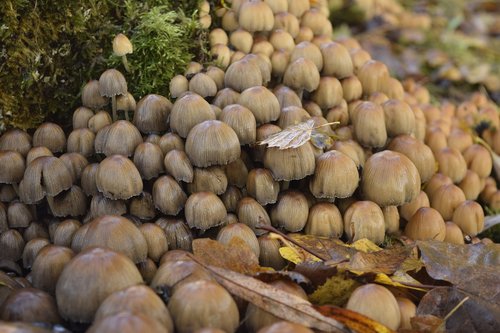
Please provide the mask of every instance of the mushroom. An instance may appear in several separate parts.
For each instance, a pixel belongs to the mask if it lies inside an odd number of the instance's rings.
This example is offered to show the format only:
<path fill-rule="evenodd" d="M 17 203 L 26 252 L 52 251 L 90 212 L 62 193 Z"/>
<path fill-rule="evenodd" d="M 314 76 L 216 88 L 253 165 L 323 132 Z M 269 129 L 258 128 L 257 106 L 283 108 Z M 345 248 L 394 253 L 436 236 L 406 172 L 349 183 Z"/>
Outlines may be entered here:
<path fill-rule="evenodd" d="M 98 191 L 108 198 L 115 200 L 118 199 L 128 199 L 141 193 L 143 189 L 143 183 L 139 172 L 133 162 L 127 158 L 121 155 L 111 155 L 102 161 L 97 168 L 96 175 L 96 184 Z"/>
<path fill-rule="evenodd" d="M 56 227 L 53 238 L 53 243 L 58 246 L 65 247 L 70 247 L 73 236 L 77 230 L 81 227 L 81 223 L 77 220 L 72 219 L 68 219 L 63 221 Z"/>
<path fill-rule="evenodd" d="M 455 223 L 451 221 L 447 221 L 446 223 L 445 221 L 446 231 L 446 235 L 444 239 L 444 242 L 461 245 L 465 243 L 464 239 L 464 235 L 460 227 Z"/>
<path fill-rule="evenodd" d="M 307 234 L 321 237 L 334 238 L 338 238 L 342 237 L 344 225 L 342 216 L 338 208 L 334 204 L 326 202 L 319 202 L 310 207 L 307 221 L 304 232 Z"/>
<path fill-rule="evenodd" d="M 27 288 L 15 289 L 12 292 L 3 303 L 0 312 L 0 319 L 6 321 L 14 322 L 37 323 L 45 323 L 50 325 L 61 324 L 61 319 L 58 314 L 56 302 L 53 297 L 44 291 L 29 287 Z M 21 330 L 6 330 L 6 332 L 33 332 L 35 331 L 19 329 Z"/>
<path fill-rule="evenodd" d="M 235 332 L 239 324 L 239 313 L 235 302 L 229 293 L 225 289 L 215 282 L 203 280 L 186 283 L 177 288 L 168 303 L 168 308 L 173 318 L 176 329 L 179 333 L 183 333 L 192 332 L 198 329 L 205 327 L 219 328 L 226 332 Z"/>
<path fill-rule="evenodd" d="M 211 192 L 198 192 L 190 195 L 185 204 L 185 212 L 186 220 L 189 226 L 190 227 L 199 229 L 203 231 L 221 224 L 227 213 L 225 206 L 217 195 Z"/>
<path fill-rule="evenodd" d="M 86 196 L 83 190 L 77 185 L 72 185 L 69 190 L 62 192 L 55 196 L 47 196 L 47 201 L 51 212 L 53 216 L 59 217 L 74 216 L 83 216 L 87 212 L 88 204 Z"/>
<path fill-rule="evenodd" d="M 244 90 L 239 96 L 237 103 L 249 109 L 253 114 L 257 125 L 265 124 L 278 119 L 280 115 L 280 105 L 275 95 L 265 87 L 261 86 L 255 86 Z"/>
<path fill-rule="evenodd" d="M 112 44 L 113 52 L 115 56 L 121 57 L 124 67 L 127 72 L 130 72 L 130 67 L 129 67 L 126 55 L 129 54 L 133 53 L 133 46 L 129 39 L 128 39 L 126 35 L 120 33 L 118 34 L 117 34 L 113 40 Z"/>
<path fill-rule="evenodd" d="M 219 195 L 225 192 L 228 184 L 228 179 L 223 168 L 219 166 L 212 166 L 205 168 L 194 168 L 193 178 L 192 182 L 187 184 L 188 193 L 202 192 L 203 191 L 212 192 Z"/>
<path fill-rule="evenodd" d="M 339 43 L 333 42 L 328 42 L 320 46 L 321 53 L 323 57 L 323 64 L 322 73 L 323 75 L 336 77 L 338 79 L 344 79 L 349 77 L 353 75 L 354 66 L 350 54 L 346 47 Z"/>
<path fill-rule="evenodd" d="M 163 162 L 166 171 L 179 182 L 182 181 L 190 184 L 193 180 L 194 174 L 193 168 L 189 159 L 186 153 L 181 150 L 173 149 L 166 154 Z"/>
<path fill-rule="evenodd" d="M 34 261 L 31 273 L 33 286 L 54 296 L 57 282 L 65 266 L 75 255 L 73 251 L 66 247 L 51 245 L 47 245 L 40 250 Z"/>
<path fill-rule="evenodd" d="M 256 235 L 250 227 L 243 223 L 233 223 L 225 226 L 219 230 L 216 240 L 221 243 L 226 245 L 231 244 L 232 239 L 237 237 L 241 239 L 255 255 L 258 259 L 260 254 L 260 249 L 258 241 Z"/>
<path fill-rule="evenodd" d="M 90 129 L 86 128 L 79 128 L 73 130 L 68 137 L 67 142 L 67 152 L 70 153 L 74 152 L 79 153 L 85 157 L 89 157 L 94 154 L 95 134 Z"/>
<path fill-rule="evenodd" d="M 135 197 L 131 199 L 129 206 L 129 211 L 131 215 L 140 219 L 141 220 L 150 220 L 156 217 L 157 213 L 155 209 L 152 195 L 148 192 L 143 191 L 140 195 Z M 125 212 L 126 214 L 126 209 Z M 119 215 L 121 214 L 116 214 Z"/>
<path fill-rule="evenodd" d="M 349 241 L 352 242 L 363 238 L 367 238 L 376 244 L 380 244 L 384 241 L 385 233 L 385 221 L 383 213 L 380 207 L 375 203 L 371 201 L 358 201 L 351 204 L 344 213 L 344 230 Z"/>
<path fill-rule="evenodd" d="M 446 234 L 446 227 L 443 218 L 436 209 L 428 207 L 422 207 L 417 210 L 408 222 L 404 230 L 404 234 L 408 237 L 414 240 L 433 240 L 444 241 Z"/>
<path fill-rule="evenodd" d="M 284 259 L 281 255 L 279 251 L 281 246 L 279 240 L 273 237 L 269 234 L 265 234 L 258 237 L 259 246 L 260 250 L 259 262 L 261 266 L 266 267 L 271 267 L 278 271 L 285 267 L 286 263 Z"/>
<path fill-rule="evenodd" d="M 243 223 L 250 227 L 254 232 L 258 236 L 268 232 L 258 228 L 260 226 L 271 225 L 271 221 L 269 216 L 264 207 L 251 197 L 243 197 L 238 203 L 237 209 L 237 213 L 239 222 Z"/>
<path fill-rule="evenodd" d="M 175 219 L 159 218 L 155 223 L 161 227 L 165 232 L 168 242 L 170 250 L 181 249 L 188 251 L 191 251 L 192 247 L 191 245 L 193 237 L 191 231 L 185 221 L 181 219 Z"/>
<path fill-rule="evenodd" d="M 327 198 L 331 199 L 348 197 L 352 195 L 358 186 L 359 180 L 359 176 L 356 164 L 354 162 L 348 155 L 336 150 L 332 150 L 322 154 L 317 158 L 315 172 L 309 184 L 309 188 L 312 194 L 317 198 Z"/>
<path fill-rule="evenodd" d="M 53 153 L 59 153 L 64 151 L 66 147 L 66 137 L 62 129 L 58 124 L 48 122 L 44 123 L 38 127 L 33 135 L 33 147 L 37 147 L 42 146 L 46 147 Z"/>
<path fill-rule="evenodd" d="M 148 94 L 141 99 L 137 104 L 136 110 L 134 114 L 133 123 L 142 133 L 149 134 L 155 133 L 158 134 L 167 130 L 168 126 L 168 120 L 172 107 L 172 103 L 166 98 L 160 95 L 154 94 Z"/>
<path fill-rule="evenodd" d="M 97 132 L 94 143 L 96 153 L 102 153 L 108 157 L 115 154 L 119 154 L 128 157 L 133 155 L 136 148 L 143 140 L 139 131 L 133 124 L 125 120 L 118 120 L 110 125 L 102 128 Z"/>
<path fill-rule="evenodd" d="M 94 321 L 87 331 L 89 333 L 109 332 L 110 333 L 123 333 L 146 332 L 152 332 L 165 333 L 170 332 L 160 321 L 147 315 L 148 314 L 128 311 L 125 311 L 110 315 Z"/>
<path fill-rule="evenodd" d="M 209 76 L 205 73 L 198 73 L 193 76 L 189 82 L 189 90 L 199 95 L 204 98 L 211 97 L 215 96 L 217 92 L 217 86 L 214 80 Z"/>
<path fill-rule="evenodd" d="M 92 322 L 97 309 L 106 297 L 117 291 L 133 285 L 139 284 L 143 282 L 141 275 L 131 260 L 126 256 L 106 248 L 96 247 L 91 247 L 75 256 L 64 268 L 60 276 L 56 286 L 56 299 L 60 315 L 65 319 L 75 322 L 86 323 Z"/>
<path fill-rule="evenodd" d="M 115 69 L 108 69 L 102 73 L 99 79 L 99 92 L 101 96 L 111 97 L 112 101 L 112 105 L 113 121 L 118 120 L 116 110 L 117 110 L 116 97 L 118 95 L 122 95 L 127 94 L 127 83 L 122 73 Z"/>
<path fill-rule="evenodd" d="M 94 115 L 94 113 L 91 109 L 84 106 L 81 106 L 76 109 L 73 113 L 72 120 L 73 130 L 84 128 L 88 128 L 88 122 L 90 118 Z"/>
<path fill-rule="evenodd" d="M 318 70 L 315 64 L 311 60 L 303 58 L 299 58 L 288 65 L 284 74 L 283 81 L 284 84 L 289 87 L 296 90 L 299 97 L 301 99 L 304 90 L 310 92 L 317 89 L 320 83 L 320 75 Z"/>
<path fill-rule="evenodd" d="M 269 31 L 273 30 L 275 20 L 272 8 L 268 4 L 267 2 L 259 0 L 254 0 L 250 1 L 246 1 L 241 4 L 238 14 L 238 22 L 241 27 L 246 30 L 250 32 L 265 31 Z"/>
<path fill-rule="evenodd" d="M 4 151 L 0 150 L 0 165 L 2 165 L 0 172 L 0 183 L 5 184 L 16 184 L 20 182 L 23 178 L 26 166 L 25 160 L 23 156 L 19 152 L 15 151 Z"/>
<path fill-rule="evenodd" d="M 240 143 L 236 134 L 232 128 L 223 122 L 215 120 L 207 120 L 193 127 L 187 136 L 185 150 L 193 166 L 206 167 L 213 165 L 225 165 L 239 158 L 241 153 L 240 147 Z"/>
<path fill-rule="evenodd" d="M 309 212 L 309 208 L 307 200 L 305 196 L 302 192 L 294 190 L 288 190 L 288 191 L 280 193 L 278 200 L 271 210 L 270 217 L 273 225 L 284 229 L 290 232 L 297 232 L 303 229 L 307 222 Z"/>
<path fill-rule="evenodd" d="M 150 223 L 145 223 L 141 225 L 140 224 L 139 229 L 143 235 L 146 241 L 148 249 L 148 258 L 150 258 L 155 262 L 159 262 L 160 258 L 168 251 L 168 242 L 165 233 L 161 227 L 156 224 Z"/>
<path fill-rule="evenodd" d="M 108 100 L 100 94 L 99 87 L 99 80 L 90 80 L 83 87 L 81 95 L 82 105 L 93 110 L 98 110 L 102 108 L 108 104 Z"/>
<path fill-rule="evenodd" d="M 196 125 L 208 120 L 215 120 L 216 116 L 209 103 L 196 93 L 190 92 L 177 99 L 173 105 L 170 115 L 170 127 L 173 133 L 178 133 L 182 138 L 186 138 L 191 129 Z"/>
<path fill-rule="evenodd" d="M 315 167 L 315 157 L 313 147 L 309 141 L 304 144 L 296 148 L 282 149 L 275 147 L 267 147 L 264 156 L 264 166 L 271 170 L 274 179 L 278 181 L 283 180 L 298 180 L 314 173 Z"/>
<path fill-rule="evenodd" d="M 10 229 L 0 234 L 0 248 L 3 250 L 0 254 L 0 259 L 10 260 L 15 262 L 22 258 L 23 251 L 25 244 L 23 238 L 19 232 L 15 229 Z"/>
<path fill-rule="evenodd" d="M 27 242 L 24 247 L 22 254 L 22 261 L 24 269 L 31 269 L 32 266 L 37 256 L 41 249 L 50 244 L 49 240 L 45 238 L 36 238 Z"/>
<path fill-rule="evenodd" d="M 162 173 L 164 172 L 164 156 L 162 151 L 159 145 L 151 143 L 143 142 L 136 147 L 134 152 L 133 161 L 143 179 L 148 180 L 158 177 Z"/>
<path fill-rule="evenodd" d="M 173 321 L 167 308 L 161 299 L 150 287 L 142 285 L 137 285 L 135 286 L 131 286 L 123 290 L 117 291 L 108 296 L 99 307 L 95 315 L 95 320 L 96 322 L 110 316 L 116 315 L 123 311 L 136 314 L 141 314 L 146 316 L 150 319 L 154 319 L 163 325 L 167 332 L 173 332 Z M 112 329 L 116 329 L 113 325 Z"/>
<path fill-rule="evenodd" d="M 229 125 L 235 132 L 239 139 L 240 145 L 243 145 L 255 143 L 256 139 L 256 120 L 253 113 L 245 107 L 239 104 L 232 104 L 225 106 L 218 118 L 221 121 Z"/>
<path fill-rule="evenodd" d="M 368 158 L 362 171 L 361 184 L 361 189 L 365 198 L 374 202 L 383 207 L 393 205 L 398 206 L 411 201 L 415 199 L 420 192 L 420 186 L 421 182 L 419 173 L 413 162 L 405 156 L 399 153 L 387 150 L 374 154 Z"/>
<path fill-rule="evenodd" d="M 455 224 L 457 224 L 465 235 L 474 236 L 483 231 L 484 225 L 484 214 L 483 209 L 480 204 L 475 201 L 471 200 L 466 200 L 459 204 L 455 209 L 453 213 L 452 220 Z"/>
<path fill-rule="evenodd" d="M 253 168 L 248 174 L 246 182 L 246 189 L 249 195 L 262 205 L 272 204 L 276 202 L 278 197 L 279 189 L 279 183 L 273 179 L 272 173 L 269 169 L 261 168 Z"/>
<path fill-rule="evenodd" d="M 154 182 L 152 190 L 153 201 L 156 208 L 165 214 L 174 216 L 178 214 L 183 208 L 187 200 L 187 196 L 177 181 L 170 176 L 166 175 L 159 178 Z"/>

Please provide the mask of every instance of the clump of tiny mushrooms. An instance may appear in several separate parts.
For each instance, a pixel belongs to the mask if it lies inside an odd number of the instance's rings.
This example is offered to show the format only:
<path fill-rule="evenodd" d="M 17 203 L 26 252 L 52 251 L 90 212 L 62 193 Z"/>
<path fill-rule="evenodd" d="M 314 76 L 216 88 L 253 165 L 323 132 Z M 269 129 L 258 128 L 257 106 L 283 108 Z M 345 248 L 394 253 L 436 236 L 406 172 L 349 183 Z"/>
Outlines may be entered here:
<path fill-rule="evenodd" d="M 364 237 L 380 245 L 386 235 L 402 235 L 415 240 L 433 239 L 462 244 L 465 236 L 476 236 L 483 228 L 484 212 L 477 200 L 499 209 L 500 193 L 491 175 L 493 162 L 489 151 L 465 128 L 488 122 L 481 135 L 495 153 L 500 153 L 498 108 L 480 93 L 461 104 L 431 104 L 428 90 L 410 80 L 402 83 L 391 76 L 387 66 L 373 59 L 353 38 L 333 39 L 326 1 L 290 0 L 233 0 L 231 7 L 218 9 L 212 17 L 220 19 L 221 27 L 210 30 L 209 37 L 213 62 L 209 67 L 195 62 L 169 82 L 170 97 L 149 93 L 136 102 L 121 72 L 110 68 L 97 80 L 88 81 L 82 92 L 82 105 L 73 112 L 72 131 L 66 134 L 56 123 L 44 123 L 31 135 L 15 128 L 0 136 L 0 259 L 10 263 L 11 275 L 1 272 L 0 327 L 38 322 L 89 327 L 89 332 L 234 332 L 242 324 L 251 332 L 274 332 L 293 329 L 310 333 L 310 329 L 284 321 L 258 308 L 234 299 L 207 271 L 188 257 L 193 237 L 212 237 L 223 243 L 240 236 L 258 256 L 261 265 L 281 269 L 287 264 L 278 252 L 279 244 L 260 226 L 271 225 L 285 232 L 299 232 L 353 242 Z M 367 286 L 355 292 L 346 307 L 376 318 L 392 329 L 406 326 L 416 307 L 409 299 L 397 299 L 381 286 Z M 267 147 L 258 143 L 281 130 L 313 118 L 316 125 L 337 122 L 322 128 L 324 134 L 336 138 L 332 144 L 319 148 L 308 141 L 294 148 Z M 308 295 L 296 284 L 282 281 L 274 286 L 306 299 Z M 368 296 L 385 302 L 390 311 L 380 314 L 367 303 Z M 204 25 L 210 27 L 210 5 L 203 1 L 199 10 Z M 154 292 L 171 291 L 167 304 Z M 118 120 L 118 111 L 125 111 L 125 120 Z M 107 110 L 111 99 L 112 116 Z"/>

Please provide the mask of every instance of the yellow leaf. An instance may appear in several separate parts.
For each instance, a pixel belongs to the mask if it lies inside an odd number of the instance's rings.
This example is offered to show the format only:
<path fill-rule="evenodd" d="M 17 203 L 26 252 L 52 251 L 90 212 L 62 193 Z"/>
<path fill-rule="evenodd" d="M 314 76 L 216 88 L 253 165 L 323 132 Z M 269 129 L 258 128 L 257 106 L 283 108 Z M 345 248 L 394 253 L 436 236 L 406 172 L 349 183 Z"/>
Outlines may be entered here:
<path fill-rule="evenodd" d="M 365 253 L 381 251 L 383 249 L 381 248 L 371 241 L 365 238 L 361 239 L 360 239 L 349 245 L 347 246 L 354 248 L 359 251 L 365 252 Z"/>
<path fill-rule="evenodd" d="M 416 287 L 421 284 L 409 275 L 403 272 L 397 271 L 399 272 L 395 272 L 390 278 L 387 274 L 380 273 L 377 274 L 374 281 L 378 283 L 392 286 L 404 288 L 417 290 L 427 292 L 427 289 Z"/>

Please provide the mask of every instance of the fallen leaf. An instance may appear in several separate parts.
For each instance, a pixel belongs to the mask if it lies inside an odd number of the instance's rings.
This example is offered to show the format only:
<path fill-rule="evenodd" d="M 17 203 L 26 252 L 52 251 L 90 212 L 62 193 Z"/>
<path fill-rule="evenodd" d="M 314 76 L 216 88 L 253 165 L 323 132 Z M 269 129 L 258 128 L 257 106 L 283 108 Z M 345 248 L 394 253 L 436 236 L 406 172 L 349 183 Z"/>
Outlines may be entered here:
<path fill-rule="evenodd" d="M 193 240 L 192 245 L 194 255 L 201 261 L 207 265 L 217 266 L 244 274 L 254 274 L 261 270 L 258 260 L 255 254 L 245 242 L 240 237 L 233 237 L 229 243 L 225 245 L 217 241 L 206 238 L 200 238 Z"/>
<path fill-rule="evenodd" d="M 350 296 L 355 289 L 360 286 L 360 283 L 344 274 L 338 274 L 333 276 L 332 276 L 322 285 L 316 289 L 313 293 L 309 295 L 309 299 L 313 304 L 318 305 L 329 305 L 342 306 L 346 304 Z"/>
<path fill-rule="evenodd" d="M 500 304 L 500 245 L 496 244 L 490 244 L 486 245 L 482 243 L 463 245 L 458 245 L 436 241 L 418 241 L 417 245 L 421 252 L 421 256 L 428 274 L 435 279 L 448 281 L 467 293 L 478 296 L 494 304 Z"/>
<path fill-rule="evenodd" d="M 422 284 L 406 273 L 404 272 L 398 271 L 393 274 L 389 276 L 383 273 L 376 274 L 374 281 L 378 283 L 400 288 L 406 288 L 425 292 L 428 290 L 420 286 Z"/>
<path fill-rule="evenodd" d="M 295 266 L 294 271 L 298 272 L 306 277 L 311 281 L 314 286 L 319 286 L 325 283 L 327 279 L 336 274 L 337 274 L 337 268 L 329 266 L 323 264 L 323 262 L 304 262 Z"/>
<path fill-rule="evenodd" d="M 404 331 L 402 332 L 431 333 L 444 333 L 445 331 L 443 325 L 443 319 L 432 315 L 418 315 L 409 319 L 413 329 L 414 330 Z"/>
<path fill-rule="evenodd" d="M 260 272 L 254 275 L 254 278 L 266 283 L 271 283 L 277 281 L 290 281 L 295 283 L 299 285 L 307 292 L 312 289 L 312 284 L 310 280 L 305 276 L 299 272 L 291 271 L 279 270 L 281 271 L 274 271 Z"/>
<path fill-rule="evenodd" d="M 496 333 L 500 331 L 500 304 L 490 302 L 481 297 L 462 291 L 455 287 L 439 287 L 430 291 L 422 298 L 417 309 L 417 315 L 431 315 L 443 318 L 455 308 L 464 298 L 469 297 L 469 299 L 460 306 L 456 310 L 446 321 L 446 328 L 448 332 L 487 333 Z"/>
<path fill-rule="evenodd" d="M 382 324 L 361 314 L 347 309 L 331 306 L 315 306 L 315 308 L 324 315 L 334 319 L 344 324 L 353 331 L 357 333 L 388 333 L 395 332 Z"/>
<path fill-rule="evenodd" d="M 367 253 L 359 251 L 352 256 L 348 262 L 341 263 L 337 265 L 337 268 L 351 271 L 357 274 L 361 274 L 366 272 L 391 274 L 397 271 L 405 260 L 409 257 L 413 249 L 410 247 L 394 247 L 396 248 L 385 249 L 375 252 L 371 252 Z"/>
<path fill-rule="evenodd" d="M 311 140 L 311 137 L 315 137 L 315 142 L 321 146 L 328 144 L 329 136 L 321 132 L 315 130 L 325 126 L 336 124 L 339 122 L 328 123 L 317 126 L 316 127 L 314 119 L 310 119 L 306 121 L 295 125 L 290 126 L 283 130 L 270 136 L 262 141 L 257 143 L 261 145 L 267 144 L 270 147 L 278 147 L 280 150 L 299 147 Z"/>
<path fill-rule="evenodd" d="M 336 245 L 343 244 L 340 240 L 323 237 L 295 233 L 287 234 L 286 237 L 272 232 L 271 237 L 278 239 L 283 246 L 280 250 L 280 254 L 286 259 L 296 264 L 304 262 L 315 262 L 332 259 L 329 253 Z"/>
<path fill-rule="evenodd" d="M 366 253 L 370 252 L 374 252 L 382 250 L 383 249 L 368 239 L 366 238 L 362 238 L 364 239 L 360 239 L 349 245 L 345 245 L 351 247 L 359 251 L 366 252 Z"/>
<path fill-rule="evenodd" d="M 299 323 L 305 326 L 327 332 L 333 332 L 354 333 L 334 319 L 326 317 L 317 311 L 312 307 L 311 303 L 295 295 L 283 291 L 256 279 L 233 271 L 218 267 L 207 265 L 195 258 L 194 259 L 211 272 L 216 280 L 232 294 L 241 298 L 282 319 L 292 322 Z"/>

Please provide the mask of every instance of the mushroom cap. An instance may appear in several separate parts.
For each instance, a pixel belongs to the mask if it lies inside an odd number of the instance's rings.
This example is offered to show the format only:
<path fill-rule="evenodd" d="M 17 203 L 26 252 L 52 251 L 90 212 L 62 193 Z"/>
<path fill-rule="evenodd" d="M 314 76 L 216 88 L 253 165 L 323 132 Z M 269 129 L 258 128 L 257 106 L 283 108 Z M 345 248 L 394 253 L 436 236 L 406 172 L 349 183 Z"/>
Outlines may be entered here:
<path fill-rule="evenodd" d="M 220 328 L 226 332 L 234 332 L 239 324 L 239 313 L 235 302 L 228 291 L 215 282 L 202 280 L 192 282 L 183 284 L 176 289 L 169 302 L 168 307 L 174 321 L 175 326 L 178 332 L 183 333 L 192 332 L 204 327 Z"/>
<path fill-rule="evenodd" d="M 64 319 L 76 322 L 84 322 L 88 323 L 92 321 L 97 310 L 103 300 L 114 292 L 130 286 L 142 283 L 143 280 L 138 270 L 132 261 L 125 255 L 106 248 L 96 247 L 92 247 L 83 251 L 73 258 L 64 268 L 60 276 L 56 286 L 56 298 L 60 314 Z"/>
<path fill-rule="evenodd" d="M 125 55 L 128 54 L 133 53 L 133 48 L 132 44 L 128 38 L 127 36 L 122 33 L 118 33 L 113 40 L 112 44 L 113 52 L 115 55 L 120 57 Z"/>
<path fill-rule="evenodd" d="M 82 101 L 82 105 L 89 108 L 94 110 L 98 110 L 102 108 L 108 104 L 108 99 L 100 95 L 99 88 L 99 80 L 89 80 L 85 85 L 82 90 L 82 95 L 81 97 Z"/>
<path fill-rule="evenodd" d="M 274 16 L 273 12 L 271 8 L 266 2 L 258 0 L 253 0 L 251 1 L 246 1 L 240 5 L 240 9 L 238 15 L 238 22 L 241 27 L 246 30 L 250 32 L 263 31 L 272 31 L 274 24 Z"/>
<path fill-rule="evenodd" d="M 182 210 L 187 199 L 187 196 L 177 181 L 170 176 L 166 175 L 159 178 L 154 182 L 152 190 L 153 200 L 155 207 L 163 213 L 169 215 L 175 216 Z"/>
<path fill-rule="evenodd" d="M 156 133 L 158 134 L 167 130 L 168 128 L 168 118 L 173 104 L 166 98 L 160 95 L 150 94 L 143 97 L 137 104 L 134 114 L 133 123 L 142 133 L 149 134 Z"/>
<path fill-rule="evenodd" d="M 19 195 L 22 201 L 29 204 L 37 203 L 47 195 L 50 196 L 55 196 L 65 190 L 69 189 L 72 185 L 74 179 L 73 178 L 70 171 L 64 163 L 58 158 L 50 156 L 44 156 L 37 158 L 28 164 L 24 173 L 23 179 L 19 185 Z"/>
<path fill-rule="evenodd" d="M 421 180 L 417 169 L 411 160 L 402 154 L 388 150 L 374 154 L 368 158 L 363 169 L 361 180 L 361 188 L 365 198 L 374 202 L 381 206 L 398 206 L 411 201 L 419 195 Z"/>
<path fill-rule="evenodd" d="M 192 165 L 199 167 L 207 167 L 213 165 L 225 165 L 238 159 L 241 153 L 240 144 L 237 135 L 229 125 L 217 120 L 207 120 L 193 127 L 187 137 L 185 147 L 186 153 L 191 161 Z"/>
<path fill-rule="evenodd" d="M 12 129 L 7 131 L 0 136 L 0 150 L 6 150 L 4 151 L 10 150 L 19 152 L 21 155 L 26 156 L 28 152 L 32 147 L 32 139 L 30 135 L 26 132 L 18 129 Z"/>
<path fill-rule="evenodd" d="M 288 86 L 294 89 L 302 90 L 303 89 L 309 92 L 317 89 L 320 83 L 320 74 L 314 62 L 311 60 L 304 58 L 299 58 L 288 65 L 283 78 L 283 83 Z"/>
<path fill-rule="evenodd" d="M 172 332 L 165 327 L 160 321 L 155 318 L 148 316 L 148 314 L 129 311 L 123 311 L 98 319 L 100 320 L 95 320 L 86 332 L 90 333 L 111 332 L 129 333 L 142 332 L 154 332 L 163 333 Z"/>
<path fill-rule="evenodd" d="M 0 164 L 2 167 L 0 171 L 0 183 L 5 184 L 17 184 L 22 180 L 26 166 L 25 160 L 23 156 L 19 152 L 15 151 L 4 151 L 0 150 Z"/>
<path fill-rule="evenodd" d="M 143 142 L 138 145 L 135 150 L 133 158 L 133 161 L 142 177 L 142 178 L 147 180 L 158 177 L 158 175 L 164 172 L 164 156 L 162 151 L 160 147 L 156 144 L 147 142 Z"/>
<path fill-rule="evenodd" d="M 275 180 L 298 180 L 314 173 L 315 165 L 315 159 L 313 146 L 308 142 L 297 148 L 280 149 L 276 147 L 266 148 L 264 156 L 264 166 L 272 171 L 272 173 Z"/>
<path fill-rule="evenodd" d="M 98 166 L 96 174 L 96 185 L 98 190 L 105 196 L 113 200 L 120 199 L 128 199 L 141 193 L 143 189 L 143 183 L 139 172 L 131 160 L 121 155 L 113 155 L 104 159 Z"/>
<path fill-rule="evenodd" d="M 142 285 L 136 285 L 113 293 L 104 300 L 95 315 L 95 320 L 98 321 L 106 317 L 117 314 L 123 311 L 145 315 L 149 318 L 155 319 L 166 327 L 168 332 L 173 332 L 173 322 L 166 306 L 161 299 L 150 287 Z"/>
<path fill-rule="evenodd" d="M 172 149 L 165 155 L 164 162 L 164 166 L 167 173 L 173 177 L 179 182 L 182 181 L 190 184 L 193 180 L 194 174 L 193 168 L 189 159 L 187 155 L 184 151 L 176 149 Z"/>
<path fill-rule="evenodd" d="M 57 307 L 55 300 L 52 296 L 45 292 L 37 289 L 28 287 L 13 290 L 9 296 L 5 300 L 1 309 L 0 316 L 3 320 L 13 322 L 30 322 L 34 323 L 39 322 L 54 324 L 61 324 L 61 319 L 58 314 Z M 0 328 L 3 332 L 35 332 L 30 330 L 5 330 Z"/>
<path fill-rule="evenodd" d="M 332 150 L 322 154 L 317 158 L 315 172 L 313 177 L 310 182 L 309 187 L 312 194 L 317 198 L 345 198 L 351 196 L 358 186 L 359 180 L 359 176 L 356 164 L 348 155 L 336 150 Z"/>
<path fill-rule="evenodd" d="M 122 95 L 127 94 L 128 90 L 127 85 L 125 78 L 122 73 L 115 69 L 108 69 L 102 73 L 99 79 L 99 92 L 101 96 L 112 97 L 118 95 Z"/>
<path fill-rule="evenodd" d="M 143 262 L 147 256 L 147 245 L 146 240 L 138 228 L 128 219 L 124 217 L 115 215 L 105 215 L 94 219 L 90 222 L 86 233 L 83 239 L 81 251 L 92 246 L 106 247 L 117 252 L 123 253 L 135 263 Z"/>
<path fill-rule="evenodd" d="M 222 111 L 218 119 L 223 122 L 229 125 L 234 130 L 238 137 L 241 146 L 243 145 L 255 143 L 256 139 L 256 120 L 252 112 L 247 108 L 239 104 L 232 104 L 226 106 Z"/>
<path fill-rule="evenodd" d="M 198 192 L 190 195 L 186 202 L 185 211 L 186 220 L 189 226 L 190 227 L 200 229 L 203 231 L 221 224 L 227 213 L 225 206 L 218 196 L 211 192 Z"/>
<path fill-rule="evenodd" d="M 116 154 L 127 156 L 132 156 L 136 148 L 143 140 L 139 130 L 131 122 L 124 120 L 118 120 L 110 125 L 102 128 L 97 132 L 94 143 L 96 153 L 102 153 L 109 157 L 110 156 Z"/>
<path fill-rule="evenodd" d="M 237 103 L 249 109 L 253 114 L 258 125 L 268 123 L 277 120 L 280 115 L 280 105 L 276 96 L 264 86 L 255 86 L 244 90 L 239 96 Z"/>
<path fill-rule="evenodd" d="M 53 216 L 59 217 L 74 216 L 82 216 L 86 214 L 88 210 L 88 205 L 87 198 L 83 190 L 77 185 L 73 185 L 69 190 L 62 192 L 56 196 L 48 196 L 47 201 Z"/>
<path fill-rule="evenodd" d="M 53 153 L 63 152 L 66 147 L 66 137 L 61 127 L 55 123 L 51 123 L 47 122 L 40 125 L 37 129 L 33 135 L 33 147 L 44 146 L 46 147 Z"/>
<path fill-rule="evenodd" d="M 191 129 L 196 125 L 207 120 L 215 120 L 216 118 L 215 114 L 210 105 L 205 99 L 196 93 L 190 92 L 177 99 L 173 105 L 170 115 L 170 127 L 173 133 L 178 133 L 182 138 L 186 138 Z"/>
<path fill-rule="evenodd" d="M 55 245 L 47 245 L 40 250 L 34 261 L 31 273 L 33 287 L 44 291 L 53 295 L 55 292 L 57 280 L 58 280 L 65 266 L 76 254 L 69 248 Z"/>
<path fill-rule="evenodd" d="M 257 63 L 248 59 L 241 59 L 241 60 L 233 62 L 226 70 L 224 81 L 225 86 L 234 90 L 238 92 L 241 92 L 248 88 L 256 86 L 260 86 L 263 84 L 263 80 L 262 73 Z"/>

